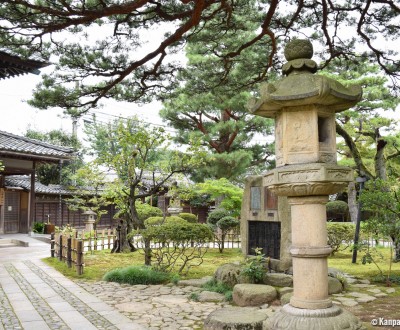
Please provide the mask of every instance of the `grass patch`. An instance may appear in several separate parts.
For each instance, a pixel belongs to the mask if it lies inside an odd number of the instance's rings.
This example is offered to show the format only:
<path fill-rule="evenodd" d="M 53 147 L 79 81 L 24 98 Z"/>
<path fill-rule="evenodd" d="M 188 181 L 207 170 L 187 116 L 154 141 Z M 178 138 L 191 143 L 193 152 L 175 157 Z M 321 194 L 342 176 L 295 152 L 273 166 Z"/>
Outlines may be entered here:
<path fill-rule="evenodd" d="M 349 249 L 344 251 L 338 252 L 332 257 L 328 257 L 328 263 L 329 267 L 337 268 L 346 273 L 348 273 L 356 277 L 367 279 L 372 279 L 377 278 L 380 274 L 380 272 L 376 265 L 372 263 L 362 264 L 362 260 L 363 252 L 358 251 L 357 257 L 357 261 L 354 265 L 352 262 L 352 253 Z M 384 275 L 388 275 L 389 271 L 390 249 L 381 246 L 377 246 L 377 251 L 381 254 L 383 258 L 377 257 L 374 259 L 377 264 L 382 271 Z M 396 278 L 400 276 L 400 262 L 392 263 L 392 268 L 391 273 Z"/>
<path fill-rule="evenodd" d="M 78 278 L 96 281 L 100 281 L 106 273 L 114 269 L 132 266 L 144 266 L 144 257 L 141 251 L 137 251 L 132 253 L 121 253 L 111 254 L 109 250 L 103 250 L 101 251 L 95 251 L 91 254 L 85 254 L 84 259 L 85 266 L 83 275 L 81 276 L 76 275 L 75 267 L 69 269 L 64 262 L 59 262 L 57 258 L 45 258 L 44 261 L 45 262 L 66 276 L 72 278 Z M 226 249 L 222 254 L 216 249 L 209 249 L 205 255 L 202 264 L 197 267 L 192 267 L 187 275 L 180 277 L 183 279 L 188 279 L 201 278 L 205 276 L 213 275 L 215 271 L 220 265 L 237 261 L 243 261 L 244 259 L 240 249 Z"/>
<path fill-rule="evenodd" d="M 169 282 L 172 276 L 172 275 L 167 273 L 154 270 L 150 267 L 142 266 L 130 266 L 125 268 L 119 268 L 112 270 L 104 275 L 103 280 L 111 282 L 124 283 L 132 285 L 141 284 L 147 285 L 158 284 L 163 284 Z"/>

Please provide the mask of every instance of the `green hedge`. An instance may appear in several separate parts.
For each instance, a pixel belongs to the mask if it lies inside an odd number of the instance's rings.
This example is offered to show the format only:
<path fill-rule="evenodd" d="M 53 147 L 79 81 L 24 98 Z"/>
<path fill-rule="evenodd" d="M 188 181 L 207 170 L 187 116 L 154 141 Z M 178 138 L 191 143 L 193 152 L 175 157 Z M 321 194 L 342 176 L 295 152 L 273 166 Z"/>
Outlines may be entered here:
<path fill-rule="evenodd" d="M 330 245 L 332 249 L 331 255 L 341 250 L 344 250 L 350 246 L 353 242 L 355 230 L 355 224 L 348 222 L 345 223 L 341 222 L 328 222 L 327 225 L 328 241 L 328 245 Z"/>

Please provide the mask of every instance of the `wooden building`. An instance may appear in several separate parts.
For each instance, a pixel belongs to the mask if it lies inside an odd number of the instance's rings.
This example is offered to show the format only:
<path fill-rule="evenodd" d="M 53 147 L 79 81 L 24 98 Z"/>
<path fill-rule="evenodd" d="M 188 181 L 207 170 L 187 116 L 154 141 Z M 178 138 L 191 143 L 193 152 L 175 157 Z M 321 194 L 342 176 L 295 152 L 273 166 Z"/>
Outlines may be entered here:
<path fill-rule="evenodd" d="M 73 149 L 53 145 L 40 141 L 19 136 L 2 131 L 0 131 L 0 160 L 5 168 L 0 173 L 0 233 L 28 233 L 36 216 L 35 175 L 35 168 L 38 163 L 58 163 L 63 161 L 72 159 L 74 155 Z M 16 185 L 14 181 L 7 181 L 6 178 L 10 176 L 25 176 L 25 180 L 29 181 L 29 189 Z"/>

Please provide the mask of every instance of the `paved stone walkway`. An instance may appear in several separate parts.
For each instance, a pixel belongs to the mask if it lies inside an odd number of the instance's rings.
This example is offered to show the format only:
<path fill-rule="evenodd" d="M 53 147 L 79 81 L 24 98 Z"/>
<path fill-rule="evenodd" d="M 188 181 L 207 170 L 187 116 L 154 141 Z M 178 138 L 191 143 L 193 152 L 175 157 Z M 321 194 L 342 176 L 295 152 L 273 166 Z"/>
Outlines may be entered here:
<path fill-rule="evenodd" d="M 141 330 L 146 328 L 128 318 L 115 309 L 50 267 L 43 263 L 40 259 L 49 255 L 49 244 L 31 238 L 26 235 L 4 235 L 0 237 L 0 241 L 13 239 L 26 241 L 30 246 L 9 246 L 0 248 L 0 330 L 24 329 L 29 330 L 65 330 L 69 329 L 90 330 L 100 329 L 115 330 Z"/>

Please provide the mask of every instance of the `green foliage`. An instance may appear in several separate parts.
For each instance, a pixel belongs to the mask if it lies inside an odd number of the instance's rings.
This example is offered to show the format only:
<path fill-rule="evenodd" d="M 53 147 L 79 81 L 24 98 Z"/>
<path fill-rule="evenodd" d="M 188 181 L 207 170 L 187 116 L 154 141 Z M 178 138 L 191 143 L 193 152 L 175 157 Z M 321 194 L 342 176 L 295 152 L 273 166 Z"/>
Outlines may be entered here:
<path fill-rule="evenodd" d="M 141 201 L 136 201 L 135 204 L 138 215 L 138 218 L 142 221 L 147 221 L 145 220 L 151 217 L 162 217 L 163 213 L 161 209 L 157 207 L 152 206 L 146 203 L 142 203 Z"/>
<path fill-rule="evenodd" d="M 75 155 L 74 159 L 63 161 L 62 166 L 59 164 L 42 163 L 37 164 L 36 173 L 39 182 L 46 185 L 51 184 L 60 184 L 69 185 L 73 183 L 72 174 L 83 165 L 82 155 L 80 153 Z M 56 146 L 63 147 L 77 151 L 81 148 L 81 143 L 72 135 L 62 130 L 52 130 L 48 132 L 42 132 L 28 129 L 24 135 L 28 138 L 35 139 L 44 142 L 49 143 Z"/>
<path fill-rule="evenodd" d="M 126 268 L 116 269 L 106 273 L 103 278 L 104 281 L 121 283 L 133 285 L 140 285 L 138 284 L 146 285 L 163 284 L 167 283 L 170 279 L 172 275 L 144 266 L 131 266 Z"/>
<path fill-rule="evenodd" d="M 189 213 L 179 213 L 179 217 L 182 218 L 187 221 L 191 223 L 196 223 L 198 222 L 198 218 L 195 214 Z"/>
<path fill-rule="evenodd" d="M 348 204 L 344 201 L 336 200 L 338 201 L 329 201 L 326 205 L 327 212 L 330 212 L 342 214 L 346 214 L 348 211 Z"/>
<path fill-rule="evenodd" d="M 103 208 L 111 204 L 111 200 L 105 192 L 107 184 L 105 174 L 94 162 L 89 162 L 80 168 L 70 177 L 76 184 L 73 188 L 73 194 L 72 198 L 65 199 L 69 209 L 75 211 L 79 210 L 86 211 L 90 210 L 96 213 L 96 218 L 95 225 L 100 222 L 102 216 L 108 212 Z"/>
<path fill-rule="evenodd" d="M 226 232 L 238 227 L 240 225 L 240 221 L 237 219 L 231 216 L 225 216 L 218 221 L 216 225 L 221 231 Z"/>
<path fill-rule="evenodd" d="M 331 255 L 333 255 L 337 252 L 347 249 L 352 243 L 354 239 L 355 227 L 354 223 L 331 222 L 327 222 L 327 226 L 328 244 L 332 249 Z"/>
<path fill-rule="evenodd" d="M 326 69 L 319 74 L 326 75 L 339 81 L 346 86 L 357 84 L 363 88 L 363 98 L 352 108 L 337 115 L 337 133 L 343 137 L 344 141 L 338 143 L 338 150 L 341 157 L 341 164 L 351 166 L 362 172 L 368 177 L 386 179 L 388 174 L 393 175 L 400 174 L 400 160 L 397 146 L 400 140 L 400 135 L 398 131 L 396 122 L 388 112 L 395 111 L 400 102 L 397 96 L 388 86 L 387 77 L 379 73 L 379 67 L 369 61 L 368 57 L 362 54 L 356 63 L 350 61 L 340 60 L 332 61 Z"/>
<path fill-rule="evenodd" d="M 156 243 L 151 250 L 151 257 L 154 262 L 155 269 L 170 272 L 177 268 L 178 274 L 187 273 L 191 267 L 200 265 L 203 261 L 203 257 L 207 250 L 205 243 L 209 242 L 212 238 L 212 233 L 207 225 L 195 223 L 190 223 L 178 217 L 168 217 L 171 219 L 157 226 L 150 226 L 140 231 L 144 241 Z"/>
<path fill-rule="evenodd" d="M 369 231 L 391 239 L 395 250 L 395 260 L 400 260 L 400 184 L 398 179 L 386 180 L 377 179 L 377 180 L 367 182 L 366 186 L 360 197 L 362 204 L 363 210 L 368 211 L 371 215 L 366 222 L 365 229 Z"/>
<path fill-rule="evenodd" d="M 198 183 L 199 192 L 206 194 L 209 194 L 211 198 L 218 203 L 218 207 L 230 211 L 232 216 L 239 216 L 240 214 L 241 207 L 243 195 L 243 189 L 233 184 L 225 178 L 222 178 L 218 180 L 207 180 L 203 183 Z"/>
<path fill-rule="evenodd" d="M 206 25 L 190 38 L 186 48 L 187 66 L 177 76 L 180 83 L 164 101 L 164 107 L 159 113 L 179 132 L 175 138 L 178 143 L 188 144 L 190 139 L 194 137 L 201 139 L 202 143 L 209 151 L 205 160 L 205 165 L 192 174 L 192 178 L 198 182 L 202 181 L 206 178 L 215 179 L 224 178 L 237 179 L 246 173 L 263 170 L 270 162 L 268 157 L 273 151 L 268 142 L 254 140 L 255 134 L 272 135 L 273 124 L 270 119 L 250 115 L 248 111 L 248 103 L 250 99 L 258 90 L 258 86 L 248 83 L 260 75 L 264 64 L 268 62 L 266 49 L 269 49 L 268 38 L 263 37 L 255 43 L 251 50 L 245 49 L 239 52 L 235 60 L 221 61 L 221 57 L 236 51 L 240 47 L 241 39 L 255 35 L 258 27 L 257 20 L 261 13 L 252 1 L 239 1 L 240 5 L 235 12 L 231 12 L 229 20 L 232 26 L 236 26 L 234 30 L 218 33 L 215 25 L 221 17 L 213 15 L 210 25 Z M 227 67 L 231 73 L 221 78 L 221 74 Z"/>
<path fill-rule="evenodd" d="M 267 271 L 265 266 L 268 262 L 269 258 L 265 258 L 265 256 L 262 252 L 262 248 L 254 248 L 256 255 L 246 258 L 244 266 L 242 267 L 241 274 L 251 281 L 253 283 L 263 283 L 264 276 Z"/>
<path fill-rule="evenodd" d="M 224 245 L 226 236 L 230 231 L 236 228 L 240 225 L 240 221 L 234 217 L 231 216 L 232 213 L 230 211 L 223 209 L 216 209 L 209 213 L 207 220 L 208 225 L 212 228 L 214 232 L 214 236 L 219 247 L 220 252 L 222 253 L 224 249 Z"/>
<path fill-rule="evenodd" d="M 32 231 L 35 233 L 43 234 L 44 230 L 45 223 L 43 222 L 34 222 L 33 225 Z"/>
<path fill-rule="evenodd" d="M 228 286 L 227 284 L 219 282 L 214 279 L 213 279 L 203 284 L 205 285 L 202 285 L 201 289 L 207 291 L 216 292 L 225 295 L 225 300 L 228 301 L 232 301 L 232 287 Z"/>
<path fill-rule="evenodd" d="M 209 213 L 207 219 L 207 223 L 208 223 L 214 226 L 217 226 L 218 221 L 225 217 L 229 216 L 232 214 L 228 210 L 221 208 L 213 210 Z"/>
<path fill-rule="evenodd" d="M 152 226 L 157 226 L 163 224 L 165 220 L 165 218 L 161 216 L 152 216 L 154 217 L 150 217 L 145 220 L 144 219 L 144 223 L 145 227 Z"/>

